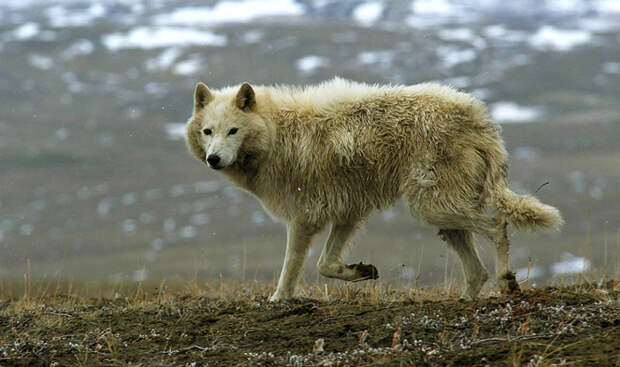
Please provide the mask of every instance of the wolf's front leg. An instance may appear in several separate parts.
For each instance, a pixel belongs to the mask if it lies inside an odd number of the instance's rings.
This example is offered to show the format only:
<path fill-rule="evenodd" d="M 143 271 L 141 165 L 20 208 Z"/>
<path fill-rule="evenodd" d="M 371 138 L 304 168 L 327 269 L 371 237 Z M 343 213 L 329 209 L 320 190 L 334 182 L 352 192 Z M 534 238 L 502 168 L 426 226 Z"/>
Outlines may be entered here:
<path fill-rule="evenodd" d="M 333 223 L 329 237 L 320 257 L 318 266 L 320 274 L 326 277 L 340 279 L 348 281 L 355 281 L 378 278 L 377 268 L 370 264 L 358 264 L 346 265 L 342 263 L 341 254 L 346 247 L 355 230 L 358 226 L 357 222 L 340 224 Z"/>
<path fill-rule="evenodd" d="M 270 302 L 293 298 L 296 285 L 303 266 L 304 261 L 313 236 L 320 229 L 315 226 L 308 225 L 301 222 L 291 221 L 287 226 L 287 244 L 285 257 L 276 291 L 270 298 Z"/>

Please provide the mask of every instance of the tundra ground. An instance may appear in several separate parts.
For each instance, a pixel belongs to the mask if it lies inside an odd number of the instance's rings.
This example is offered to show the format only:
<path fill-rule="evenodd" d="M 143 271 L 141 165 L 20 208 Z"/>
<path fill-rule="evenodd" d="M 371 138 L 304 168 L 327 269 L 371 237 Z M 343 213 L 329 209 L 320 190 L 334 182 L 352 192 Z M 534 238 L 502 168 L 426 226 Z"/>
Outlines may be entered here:
<path fill-rule="evenodd" d="M 582 285 L 528 289 L 516 294 L 503 294 L 489 291 L 478 301 L 459 300 L 457 292 L 434 289 L 394 289 L 380 284 L 320 286 L 301 286 L 303 298 L 292 302 L 268 303 L 268 296 L 274 286 L 257 282 L 168 285 L 149 286 L 140 284 L 118 286 L 69 285 L 27 286 L 15 293 L 16 285 L 3 285 L 3 299 L 0 305 L 0 366 L 59 366 L 82 365 L 131 366 L 220 366 L 237 365 L 258 366 L 374 366 L 378 365 L 457 366 L 537 366 L 560 365 L 583 366 L 617 366 L 620 362 L 620 293 L 617 281 L 609 281 L 601 287 Z"/>

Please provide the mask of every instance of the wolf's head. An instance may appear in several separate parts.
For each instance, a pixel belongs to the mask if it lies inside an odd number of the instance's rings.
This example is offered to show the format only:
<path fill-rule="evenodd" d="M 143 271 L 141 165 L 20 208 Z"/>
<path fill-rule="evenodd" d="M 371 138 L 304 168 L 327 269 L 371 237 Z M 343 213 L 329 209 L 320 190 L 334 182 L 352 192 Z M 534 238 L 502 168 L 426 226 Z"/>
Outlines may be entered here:
<path fill-rule="evenodd" d="M 253 88 L 247 83 L 243 84 L 236 92 L 226 89 L 219 93 L 212 93 L 204 83 L 198 83 L 195 89 L 193 114 L 187 125 L 186 140 L 190 151 L 199 159 L 212 168 L 217 170 L 228 167 L 241 160 L 246 159 L 248 155 L 254 155 L 267 149 L 266 134 L 266 124 L 258 110 L 256 95 Z"/>

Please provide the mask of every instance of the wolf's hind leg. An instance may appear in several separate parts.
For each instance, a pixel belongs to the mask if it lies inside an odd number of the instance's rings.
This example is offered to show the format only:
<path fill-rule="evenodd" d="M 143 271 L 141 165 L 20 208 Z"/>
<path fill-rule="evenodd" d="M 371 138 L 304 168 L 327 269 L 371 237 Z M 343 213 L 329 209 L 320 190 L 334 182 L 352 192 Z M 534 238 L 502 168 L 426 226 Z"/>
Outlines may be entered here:
<path fill-rule="evenodd" d="M 473 235 L 471 231 L 463 230 L 441 229 L 438 234 L 458 255 L 461 260 L 464 275 L 466 283 L 466 288 L 463 296 L 472 299 L 476 299 L 483 285 L 488 279 L 488 273 L 481 261 L 475 247 Z"/>
<path fill-rule="evenodd" d="M 330 278 L 335 278 L 350 281 L 354 281 L 370 279 L 378 279 L 378 274 L 377 269 L 371 264 L 361 264 L 346 265 L 342 263 L 341 256 L 359 223 L 354 223 L 339 224 L 333 223 L 328 239 L 322 252 L 318 263 L 319 273 L 324 276 Z"/>
<path fill-rule="evenodd" d="M 514 273 L 510 270 L 509 257 L 509 250 L 510 244 L 507 232 L 507 223 L 504 217 L 493 217 L 485 215 L 473 215 L 466 219 L 462 218 L 458 220 L 462 228 L 484 236 L 491 242 L 495 249 L 495 272 L 496 280 L 500 289 L 506 290 L 511 292 L 519 290 L 519 286 Z"/>
<path fill-rule="evenodd" d="M 488 234 L 487 233 L 488 240 L 492 242 L 495 247 L 495 260 L 496 278 L 500 289 L 512 292 L 520 289 L 514 273 L 510 270 L 509 257 L 509 250 L 510 244 L 507 232 L 507 222 L 503 218 L 500 223 L 496 225 L 496 231 Z"/>
<path fill-rule="evenodd" d="M 426 214 L 424 217 L 427 222 L 440 228 L 457 228 L 464 231 L 478 234 L 485 237 L 491 242 L 495 249 L 495 273 L 498 285 L 502 289 L 513 291 L 519 290 L 519 286 L 515 278 L 514 273 L 510 270 L 509 257 L 509 248 L 510 244 L 508 239 L 505 219 L 477 213 L 471 211 L 465 215 L 443 214 Z M 469 249 L 469 246 L 463 247 L 464 246 L 456 247 L 449 243 L 459 254 L 463 262 L 464 270 L 468 268 L 463 257 L 464 255 L 466 260 L 474 255 L 466 253 L 474 250 L 459 250 L 461 248 Z M 462 255 L 459 251 L 465 251 Z M 450 237 L 446 237 L 447 242 Z"/>
<path fill-rule="evenodd" d="M 308 225 L 299 222 L 291 221 L 287 227 L 287 244 L 284 262 L 283 266 L 275 293 L 270 297 L 270 301 L 276 301 L 293 298 L 296 285 L 304 263 L 312 238 L 320 229 L 315 226 Z"/>

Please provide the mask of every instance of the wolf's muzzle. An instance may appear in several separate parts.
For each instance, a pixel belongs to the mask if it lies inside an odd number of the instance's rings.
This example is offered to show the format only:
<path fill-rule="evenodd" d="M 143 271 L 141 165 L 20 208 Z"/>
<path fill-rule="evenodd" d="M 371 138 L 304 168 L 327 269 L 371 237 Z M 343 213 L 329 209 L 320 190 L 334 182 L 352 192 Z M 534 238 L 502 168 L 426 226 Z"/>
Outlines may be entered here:
<path fill-rule="evenodd" d="M 212 154 L 207 157 L 207 161 L 211 168 L 216 169 L 222 168 L 218 166 L 218 165 L 220 161 L 220 157 L 214 154 Z"/>

